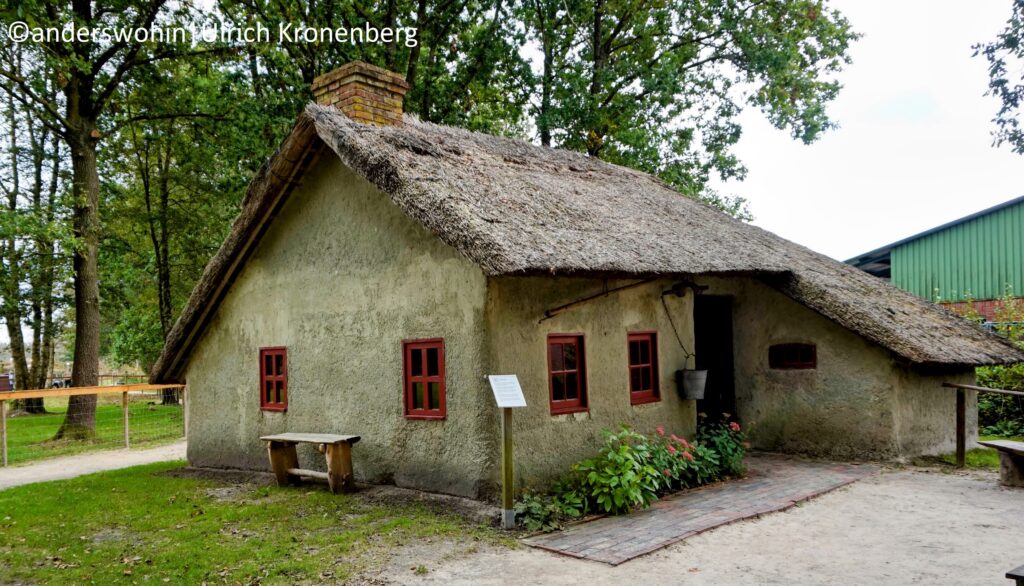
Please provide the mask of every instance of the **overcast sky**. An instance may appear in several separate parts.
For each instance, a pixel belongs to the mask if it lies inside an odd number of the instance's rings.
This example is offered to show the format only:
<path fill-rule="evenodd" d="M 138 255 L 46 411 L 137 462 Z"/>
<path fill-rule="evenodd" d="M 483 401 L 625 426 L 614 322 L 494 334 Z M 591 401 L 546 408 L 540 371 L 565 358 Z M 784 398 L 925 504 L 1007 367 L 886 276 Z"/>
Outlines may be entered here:
<path fill-rule="evenodd" d="M 983 95 L 988 82 L 985 59 L 972 57 L 972 44 L 993 39 L 1012 12 L 1010 0 L 986 0 L 968 3 L 947 1 L 837 0 L 831 4 L 844 13 L 863 36 L 852 48 L 853 63 L 840 77 L 844 87 L 829 112 L 841 126 L 807 147 L 768 125 L 759 111 L 746 112 L 742 117 L 744 133 L 736 151 L 750 170 L 746 180 L 718 186 L 721 192 L 744 196 L 750 201 L 756 225 L 841 260 L 1024 194 L 1024 158 L 1005 147 L 993 148 L 990 133 L 998 101 Z"/>

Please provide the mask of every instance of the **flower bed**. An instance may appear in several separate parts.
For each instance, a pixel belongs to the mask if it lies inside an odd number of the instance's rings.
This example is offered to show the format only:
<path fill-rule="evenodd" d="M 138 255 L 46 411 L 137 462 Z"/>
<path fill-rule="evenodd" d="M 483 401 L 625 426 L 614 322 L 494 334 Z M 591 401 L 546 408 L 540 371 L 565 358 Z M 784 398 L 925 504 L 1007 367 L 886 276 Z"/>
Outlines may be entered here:
<path fill-rule="evenodd" d="M 617 433 L 605 431 L 605 445 L 596 456 L 574 464 L 569 474 L 553 486 L 549 494 L 526 492 L 516 504 L 517 520 L 529 531 L 549 531 L 557 529 L 565 522 L 581 518 L 589 514 L 621 514 L 637 508 L 646 508 L 659 497 L 676 491 L 708 484 L 725 478 L 741 476 L 744 472 L 743 459 L 748 444 L 739 423 L 726 421 L 710 422 L 702 417 L 695 440 L 691 442 L 674 434 L 667 434 L 660 425 L 651 435 L 641 434 L 625 426 Z"/>

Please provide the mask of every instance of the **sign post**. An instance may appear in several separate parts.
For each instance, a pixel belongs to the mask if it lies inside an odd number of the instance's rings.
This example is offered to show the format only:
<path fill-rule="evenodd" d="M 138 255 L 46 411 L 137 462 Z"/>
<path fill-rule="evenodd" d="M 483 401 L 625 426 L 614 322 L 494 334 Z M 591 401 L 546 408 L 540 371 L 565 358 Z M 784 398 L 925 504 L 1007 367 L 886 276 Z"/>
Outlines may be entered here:
<path fill-rule="evenodd" d="M 511 529 L 515 527 L 514 496 L 513 449 L 511 425 L 512 419 L 512 409 L 526 407 L 526 403 L 524 395 L 516 375 L 489 375 L 488 379 L 497 404 L 502 412 L 501 426 L 502 436 L 502 528 Z"/>

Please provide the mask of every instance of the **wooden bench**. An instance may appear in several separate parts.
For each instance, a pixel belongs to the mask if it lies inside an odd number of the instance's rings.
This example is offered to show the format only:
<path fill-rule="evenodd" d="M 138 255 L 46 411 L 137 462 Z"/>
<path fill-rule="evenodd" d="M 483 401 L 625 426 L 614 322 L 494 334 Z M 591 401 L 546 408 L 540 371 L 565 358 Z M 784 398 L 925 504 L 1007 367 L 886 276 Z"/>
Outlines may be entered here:
<path fill-rule="evenodd" d="M 310 433 L 286 433 L 277 435 L 261 436 L 261 440 L 267 442 L 268 452 L 271 467 L 276 477 L 279 487 L 301 483 L 301 477 L 310 477 L 328 481 L 332 493 L 349 492 L 353 487 L 353 476 L 351 454 L 351 446 L 360 440 L 360 436 Z M 327 473 L 299 468 L 296 447 L 300 443 L 316 444 L 320 452 L 326 455 Z"/>
<path fill-rule="evenodd" d="M 1021 566 L 1007 572 L 1006 577 L 1008 579 L 1015 580 L 1016 586 L 1024 586 L 1024 565 Z"/>
<path fill-rule="evenodd" d="M 1024 442 L 1020 442 L 1008 440 L 991 440 L 989 441 L 978 441 L 980 445 L 993 448 L 999 452 L 1000 462 L 1000 483 L 1006 486 L 1017 487 L 1024 487 Z"/>

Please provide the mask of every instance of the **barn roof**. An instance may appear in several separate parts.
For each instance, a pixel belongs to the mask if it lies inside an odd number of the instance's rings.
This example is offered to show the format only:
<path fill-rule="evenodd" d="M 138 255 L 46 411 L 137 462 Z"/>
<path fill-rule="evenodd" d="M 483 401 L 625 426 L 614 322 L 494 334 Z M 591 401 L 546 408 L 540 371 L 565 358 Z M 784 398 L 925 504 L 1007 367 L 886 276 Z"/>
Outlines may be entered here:
<path fill-rule="evenodd" d="M 487 275 L 559 275 L 641 277 L 665 275 L 754 274 L 797 301 L 913 363 L 929 365 L 981 365 L 1024 361 L 1024 354 L 1007 341 L 861 271 L 731 217 L 707 205 L 682 195 L 650 175 L 572 152 L 542 147 L 516 140 L 421 122 L 407 115 L 403 126 L 377 127 L 354 122 L 332 107 L 309 105 L 279 150 L 252 181 L 228 239 L 210 262 L 171 332 L 151 376 L 155 382 L 177 381 L 189 350 L 303 171 L 326 150 L 386 193 L 399 208 L 482 268 Z"/>

